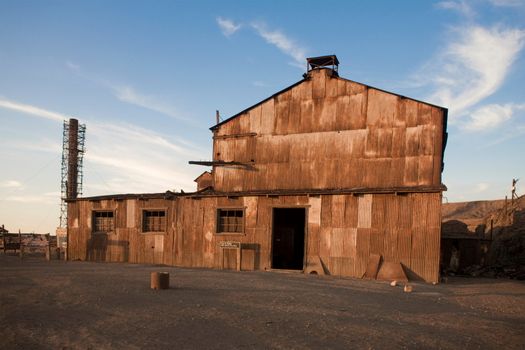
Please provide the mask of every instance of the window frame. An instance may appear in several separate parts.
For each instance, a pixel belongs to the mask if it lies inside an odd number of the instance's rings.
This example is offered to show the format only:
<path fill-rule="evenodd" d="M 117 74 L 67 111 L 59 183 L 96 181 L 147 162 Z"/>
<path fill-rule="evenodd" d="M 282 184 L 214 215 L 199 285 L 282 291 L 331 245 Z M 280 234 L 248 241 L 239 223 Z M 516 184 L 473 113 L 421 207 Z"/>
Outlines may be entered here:
<path fill-rule="evenodd" d="M 141 208 L 140 227 L 140 231 L 138 231 L 142 234 L 153 234 L 151 235 L 167 234 L 168 226 L 168 214 L 169 212 L 167 207 L 155 207 L 153 208 Z M 164 212 L 165 221 L 164 222 L 164 226 L 161 231 L 157 231 L 145 230 L 145 217 L 146 219 L 145 213 L 148 212 Z"/>
<path fill-rule="evenodd" d="M 234 206 L 236 207 L 220 207 L 216 208 L 215 213 L 215 235 L 220 236 L 232 235 L 237 236 L 242 235 L 246 235 L 246 208 L 244 207 Z M 242 211 L 242 219 L 241 232 L 223 231 L 219 231 L 220 225 L 220 211 Z"/>
<path fill-rule="evenodd" d="M 91 212 L 91 233 L 94 234 L 112 234 L 116 232 L 116 210 L 114 209 L 93 209 Z M 111 230 L 96 230 L 96 214 L 98 213 L 112 213 L 113 224 Z"/>

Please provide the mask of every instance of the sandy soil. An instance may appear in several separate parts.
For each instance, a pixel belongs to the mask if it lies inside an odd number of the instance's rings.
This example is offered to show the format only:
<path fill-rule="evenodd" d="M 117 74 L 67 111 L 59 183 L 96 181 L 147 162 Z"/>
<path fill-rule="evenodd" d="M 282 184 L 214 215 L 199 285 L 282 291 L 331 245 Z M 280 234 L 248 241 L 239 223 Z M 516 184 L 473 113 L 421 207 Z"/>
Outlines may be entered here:
<path fill-rule="evenodd" d="M 406 348 L 483 349 L 523 349 L 525 342 L 525 283 L 509 280 L 471 279 L 450 279 L 441 285 L 414 284 L 414 293 L 404 293 L 402 287 L 391 287 L 388 283 L 350 279 L 269 272 L 242 272 L 190 269 L 142 265 L 52 261 L 30 258 L 21 259 L 0 254 L 0 349 L 175 349 L 288 348 L 334 349 L 363 348 L 386 349 Z M 153 270 L 170 272 L 171 289 L 160 291 L 149 290 L 150 274 Z"/>

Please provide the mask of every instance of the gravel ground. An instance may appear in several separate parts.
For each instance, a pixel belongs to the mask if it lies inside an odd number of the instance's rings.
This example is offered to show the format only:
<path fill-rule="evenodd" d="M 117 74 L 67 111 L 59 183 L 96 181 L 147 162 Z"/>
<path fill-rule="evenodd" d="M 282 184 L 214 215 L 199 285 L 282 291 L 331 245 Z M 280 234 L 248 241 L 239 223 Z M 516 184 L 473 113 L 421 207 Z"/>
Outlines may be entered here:
<path fill-rule="evenodd" d="M 404 293 L 401 286 L 391 288 L 390 283 L 288 273 L 262 272 L 239 272 L 143 265 L 78 262 L 45 261 L 40 258 L 20 258 L 0 253 L 0 348 L 5 349 L 225 349 L 250 348 L 265 349 L 349 349 L 443 348 L 448 349 L 525 349 L 525 283 L 511 280 L 449 278 L 448 283 L 433 285 L 413 283 L 413 293 Z M 149 288 L 150 272 L 163 271 L 170 273 L 170 290 L 154 291 Z"/>

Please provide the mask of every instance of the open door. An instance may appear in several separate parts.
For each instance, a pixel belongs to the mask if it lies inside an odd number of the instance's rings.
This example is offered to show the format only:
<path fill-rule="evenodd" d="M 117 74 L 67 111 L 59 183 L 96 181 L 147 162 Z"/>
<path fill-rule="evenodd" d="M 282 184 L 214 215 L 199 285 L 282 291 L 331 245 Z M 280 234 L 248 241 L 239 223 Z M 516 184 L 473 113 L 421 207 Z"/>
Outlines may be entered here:
<path fill-rule="evenodd" d="M 272 244 L 272 268 L 277 269 L 286 269 L 303 270 L 305 243 L 305 222 L 306 208 L 273 208 L 273 215 Z"/>

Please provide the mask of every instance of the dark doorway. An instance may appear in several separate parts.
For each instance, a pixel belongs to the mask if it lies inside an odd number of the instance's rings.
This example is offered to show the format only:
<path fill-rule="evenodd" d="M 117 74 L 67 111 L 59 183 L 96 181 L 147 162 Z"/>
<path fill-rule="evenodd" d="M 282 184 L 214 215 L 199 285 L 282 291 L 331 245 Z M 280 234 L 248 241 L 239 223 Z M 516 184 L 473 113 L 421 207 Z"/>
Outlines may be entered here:
<path fill-rule="evenodd" d="M 273 208 L 273 227 L 272 250 L 272 268 L 279 269 L 288 269 L 303 270 L 305 234 L 305 208 Z"/>

